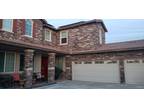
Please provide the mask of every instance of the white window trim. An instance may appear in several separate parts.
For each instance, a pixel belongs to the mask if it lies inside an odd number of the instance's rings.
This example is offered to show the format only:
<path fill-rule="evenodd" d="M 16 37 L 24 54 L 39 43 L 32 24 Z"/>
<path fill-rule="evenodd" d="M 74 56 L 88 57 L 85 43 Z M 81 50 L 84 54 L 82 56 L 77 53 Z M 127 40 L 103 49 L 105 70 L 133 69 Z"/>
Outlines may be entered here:
<path fill-rule="evenodd" d="M 31 38 L 33 38 L 33 24 L 33 20 L 31 19 L 29 19 L 32 23 L 31 29 L 32 31 L 31 30 L 32 35 L 28 35 L 24 34 L 24 36 Z M 25 21 L 26 21 L 26 20 L 25 19 Z M 26 25 L 26 22 L 25 23 Z M 26 31 L 26 30 L 25 29 L 25 31 Z"/>
<path fill-rule="evenodd" d="M 68 31 L 61 31 L 60 34 L 60 45 L 68 45 Z M 62 32 L 66 32 L 67 36 L 67 43 L 62 43 L 61 38 L 62 40 Z"/>
<path fill-rule="evenodd" d="M 99 43 L 102 44 L 103 43 L 102 40 L 102 31 L 103 30 L 99 29 Z"/>
<path fill-rule="evenodd" d="M 9 19 L 12 20 L 11 29 L 12 30 L 6 30 L 3 25 L 4 25 L 3 22 L 4 24 L 4 20 L 2 20 L 2 30 L 8 32 L 13 33 L 13 19 Z"/>
<path fill-rule="evenodd" d="M 43 40 L 50 42 L 52 42 L 52 31 L 48 30 L 45 29 L 44 32 L 44 37 L 45 39 Z M 45 38 L 47 30 L 48 31 L 50 32 L 50 39 L 47 39 Z"/>

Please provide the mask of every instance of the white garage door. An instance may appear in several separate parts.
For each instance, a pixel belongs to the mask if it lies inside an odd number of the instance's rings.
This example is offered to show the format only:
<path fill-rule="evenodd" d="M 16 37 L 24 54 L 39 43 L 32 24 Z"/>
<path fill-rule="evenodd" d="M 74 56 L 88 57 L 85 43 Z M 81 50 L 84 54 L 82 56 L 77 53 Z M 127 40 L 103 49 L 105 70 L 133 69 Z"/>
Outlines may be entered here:
<path fill-rule="evenodd" d="M 131 84 L 144 84 L 144 61 L 140 60 L 125 60 L 125 75 L 126 83 Z"/>
<path fill-rule="evenodd" d="M 95 61 L 91 62 L 73 62 L 72 65 L 72 78 L 73 80 L 86 81 L 101 82 L 116 83 L 120 83 L 119 67 L 119 65 L 118 61 L 98 61 L 94 62 Z"/>

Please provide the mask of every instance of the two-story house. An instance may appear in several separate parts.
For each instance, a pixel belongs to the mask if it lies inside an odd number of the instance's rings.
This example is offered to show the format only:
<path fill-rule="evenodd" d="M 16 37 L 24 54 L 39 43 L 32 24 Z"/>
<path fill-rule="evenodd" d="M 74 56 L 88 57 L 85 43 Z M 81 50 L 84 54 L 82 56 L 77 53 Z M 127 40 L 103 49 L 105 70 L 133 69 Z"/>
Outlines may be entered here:
<path fill-rule="evenodd" d="M 0 22 L 0 75 L 18 73 L 24 73 L 26 81 L 25 86 L 30 87 L 32 86 L 33 74 L 39 76 L 50 83 L 58 79 L 65 80 L 70 80 L 91 81 L 98 82 L 121 83 L 144 83 L 144 40 L 133 41 L 116 43 L 106 44 L 105 41 L 105 33 L 107 30 L 102 20 L 98 20 L 84 21 L 72 24 L 61 26 L 57 29 L 53 26 L 47 23 L 47 21 L 42 19 L 1 19 Z"/>

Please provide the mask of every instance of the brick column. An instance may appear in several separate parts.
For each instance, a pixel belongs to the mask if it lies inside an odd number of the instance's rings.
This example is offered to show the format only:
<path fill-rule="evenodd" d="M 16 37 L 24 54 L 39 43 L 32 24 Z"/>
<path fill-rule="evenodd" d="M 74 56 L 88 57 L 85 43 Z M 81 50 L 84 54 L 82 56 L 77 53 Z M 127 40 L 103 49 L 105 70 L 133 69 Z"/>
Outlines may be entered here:
<path fill-rule="evenodd" d="M 124 60 L 119 60 L 119 65 L 120 77 L 120 83 L 125 83 L 125 79 L 124 66 Z"/>
<path fill-rule="evenodd" d="M 26 82 L 25 85 L 26 88 L 31 88 L 32 86 L 32 80 L 33 66 L 33 54 L 34 50 L 28 49 L 24 51 L 25 53 L 24 66 L 25 64 L 24 69 Z"/>
<path fill-rule="evenodd" d="M 48 82 L 50 83 L 55 82 L 55 53 L 49 53 L 48 56 Z"/>
<path fill-rule="evenodd" d="M 68 54 L 65 58 L 65 69 L 66 67 L 65 72 L 65 78 L 68 80 L 72 80 L 72 67 L 71 56 L 69 55 Z"/>

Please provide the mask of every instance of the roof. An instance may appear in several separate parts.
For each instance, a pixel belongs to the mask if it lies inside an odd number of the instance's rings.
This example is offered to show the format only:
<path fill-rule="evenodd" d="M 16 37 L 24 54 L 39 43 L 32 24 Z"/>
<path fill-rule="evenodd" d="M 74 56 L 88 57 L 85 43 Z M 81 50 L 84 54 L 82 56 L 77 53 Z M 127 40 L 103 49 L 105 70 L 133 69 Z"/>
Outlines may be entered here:
<path fill-rule="evenodd" d="M 128 41 L 124 42 L 112 43 L 106 44 L 99 47 L 94 51 L 95 50 L 91 51 L 93 50 L 85 51 L 81 51 L 80 53 L 80 51 L 72 53 L 75 54 L 80 54 L 93 53 L 97 53 L 110 52 L 125 51 L 136 50 L 143 49 L 144 51 L 144 40 L 136 40 L 134 41 Z"/>
<path fill-rule="evenodd" d="M 105 32 L 107 32 L 108 31 L 104 23 L 101 19 L 96 19 L 88 21 L 83 21 L 79 22 L 66 25 L 62 26 L 61 26 L 57 29 L 53 26 L 54 25 L 48 24 L 48 22 L 44 19 L 40 19 L 42 22 L 44 27 L 47 27 L 53 30 L 59 30 L 63 30 L 72 28 L 84 25 L 95 23 L 101 23 L 103 28 L 104 28 Z"/>
<path fill-rule="evenodd" d="M 104 23 L 101 19 L 95 19 L 93 20 L 87 21 L 83 21 L 75 23 L 62 26 L 59 27 L 58 30 L 63 30 L 72 28 L 85 25 L 95 23 L 101 23 L 103 28 L 104 28 L 105 32 L 107 32 L 108 31 Z"/>
<path fill-rule="evenodd" d="M 43 27 L 45 27 L 49 28 L 53 30 L 56 30 L 56 28 L 52 25 L 48 23 L 45 19 L 39 19 L 42 21 L 43 25 Z"/>

